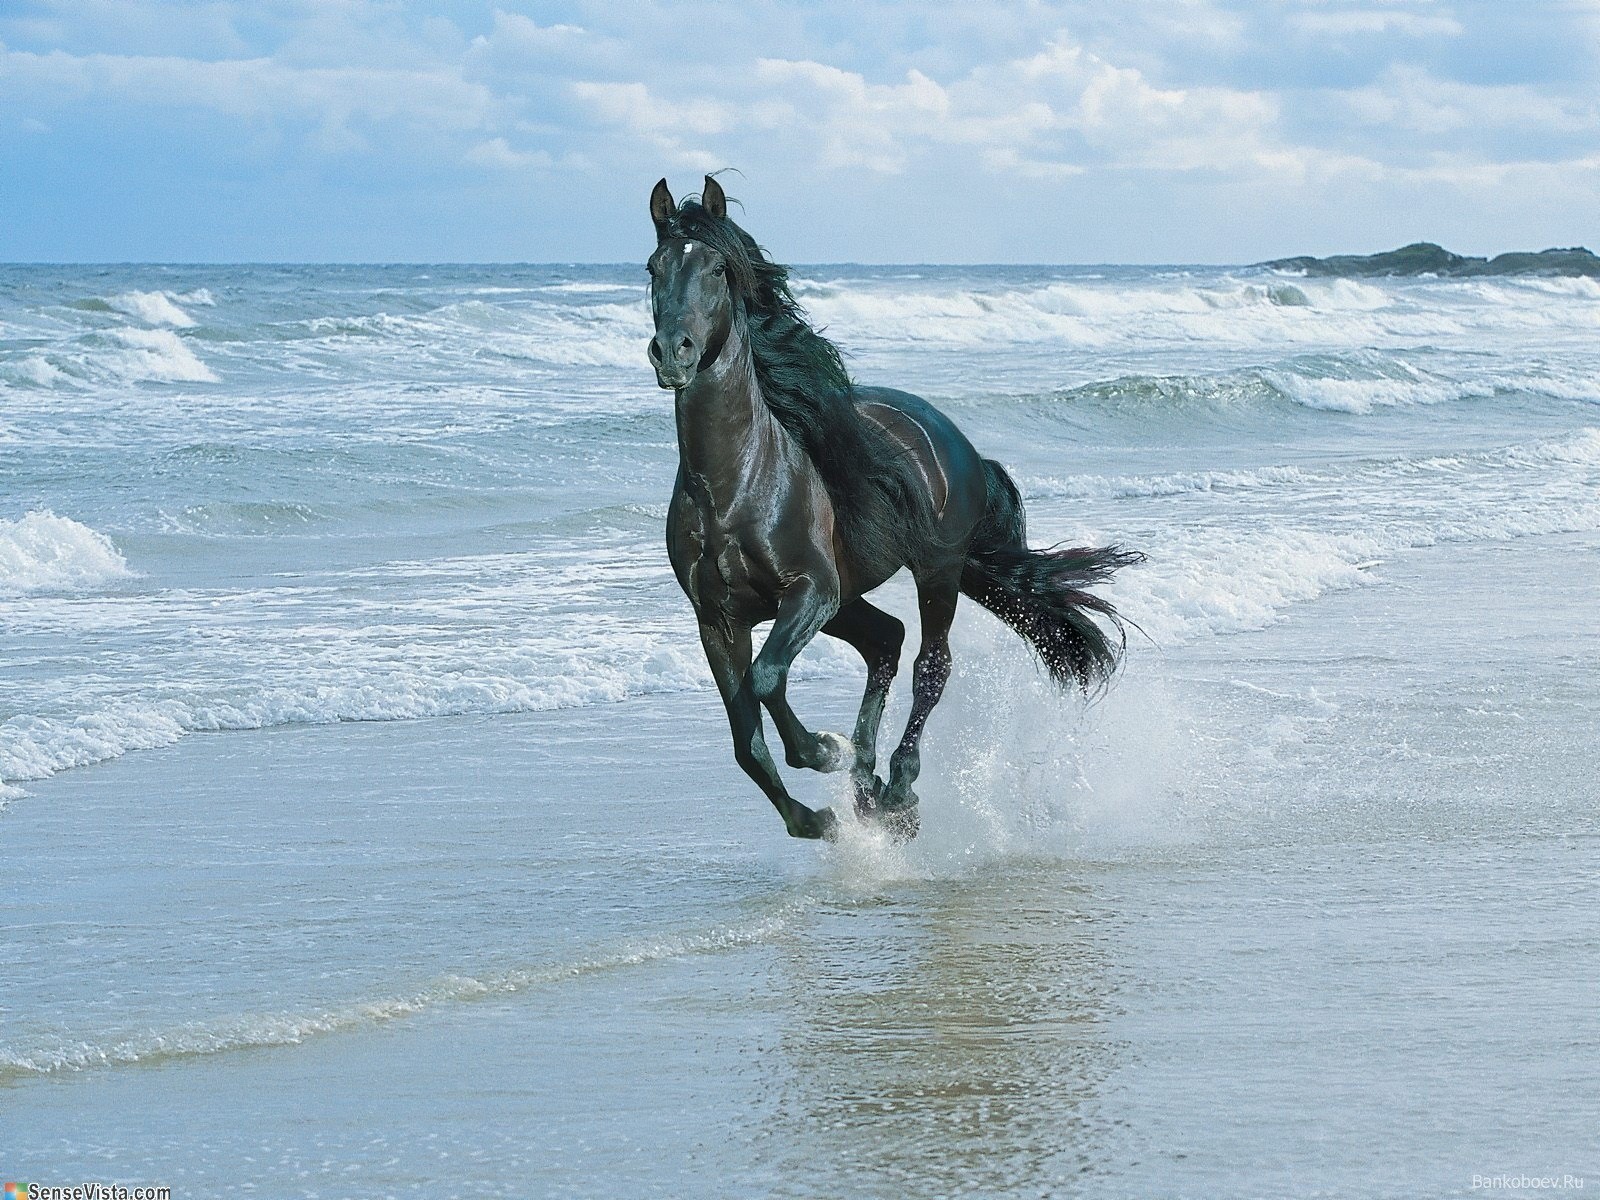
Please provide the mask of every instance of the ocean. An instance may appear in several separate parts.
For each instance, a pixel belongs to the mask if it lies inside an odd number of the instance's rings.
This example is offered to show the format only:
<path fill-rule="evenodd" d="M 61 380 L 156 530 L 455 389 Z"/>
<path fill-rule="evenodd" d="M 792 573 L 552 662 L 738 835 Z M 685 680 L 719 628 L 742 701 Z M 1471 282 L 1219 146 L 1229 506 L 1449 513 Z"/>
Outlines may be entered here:
<path fill-rule="evenodd" d="M 1246 267 L 800 267 L 795 291 L 860 380 L 924 394 L 1019 481 L 1034 542 L 1120 543 L 1149 556 L 1109 590 L 1132 627 L 1123 675 L 1094 703 L 1054 692 L 1015 636 L 967 602 L 954 630 L 955 676 L 923 742 L 922 837 L 905 847 L 850 825 L 837 845 L 796 844 L 733 760 L 727 727 L 661 536 L 677 461 L 670 395 L 654 386 L 643 266 L 124 266 L 0 266 L 0 992 L 0 1173 L 13 1180 L 169 1184 L 174 1195 L 969 1196 L 1473 1195 L 1493 1179 L 1600 1178 L 1600 767 L 1600 281 L 1573 278 L 1311 279 Z M 813 727 L 849 729 L 863 674 L 854 653 L 823 638 L 799 660 L 789 698 Z M 848 809 L 839 778 L 787 773 L 800 799 Z M 913 594 L 902 576 L 879 593 L 915 629 Z M 905 670 L 885 721 L 886 742 L 905 718 Z"/>

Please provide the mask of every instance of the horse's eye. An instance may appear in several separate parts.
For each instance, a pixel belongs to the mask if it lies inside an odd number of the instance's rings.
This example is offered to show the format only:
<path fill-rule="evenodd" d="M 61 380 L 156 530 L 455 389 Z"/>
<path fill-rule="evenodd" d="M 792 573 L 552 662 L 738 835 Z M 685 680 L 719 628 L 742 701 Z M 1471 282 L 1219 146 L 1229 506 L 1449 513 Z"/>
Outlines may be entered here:
<path fill-rule="evenodd" d="M 726 263 L 718 262 L 713 269 L 715 275 L 722 276 L 726 274 Z"/>

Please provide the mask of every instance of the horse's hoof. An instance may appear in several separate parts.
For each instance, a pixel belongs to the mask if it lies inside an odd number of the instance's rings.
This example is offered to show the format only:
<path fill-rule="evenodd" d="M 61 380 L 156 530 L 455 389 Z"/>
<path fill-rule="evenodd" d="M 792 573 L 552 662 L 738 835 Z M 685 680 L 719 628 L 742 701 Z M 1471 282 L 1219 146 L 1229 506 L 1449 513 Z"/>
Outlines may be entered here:
<path fill-rule="evenodd" d="M 886 786 L 880 795 L 875 815 L 881 825 L 899 841 L 909 841 L 917 836 L 920 829 L 919 798 L 908 784 Z"/>
<path fill-rule="evenodd" d="M 883 788 L 878 798 L 878 805 L 885 812 L 916 807 L 919 803 L 919 798 L 909 785 L 902 783 L 898 785 L 892 783 Z"/>
<path fill-rule="evenodd" d="M 910 803 L 893 807 L 880 807 L 876 815 L 881 825 L 896 842 L 906 843 L 915 839 L 920 830 L 920 809 L 914 795 Z"/>
<path fill-rule="evenodd" d="M 818 731 L 816 738 L 819 760 L 815 770 L 829 774 L 854 767 L 856 757 L 854 745 L 849 739 L 840 734 L 828 731 Z"/>
<path fill-rule="evenodd" d="M 797 815 L 788 826 L 790 836 L 803 839 L 832 841 L 838 838 L 838 820 L 830 808 L 824 808 L 819 810 L 802 809 L 803 815 Z"/>
<path fill-rule="evenodd" d="M 891 808 L 877 815 L 883 823 L 883 827 L 893 839 L 900 843 L 912 842 L 922 830 L 922 811 L 915 804 L 907 808 Z"/>
<path fill-rule="evenodd" d="M 855 793 L 855 809 L 857 816 L 866 819 L 876 815 L 884 789 L 883 781 L 869 772 L 855 774 L 852 780 Z"/>

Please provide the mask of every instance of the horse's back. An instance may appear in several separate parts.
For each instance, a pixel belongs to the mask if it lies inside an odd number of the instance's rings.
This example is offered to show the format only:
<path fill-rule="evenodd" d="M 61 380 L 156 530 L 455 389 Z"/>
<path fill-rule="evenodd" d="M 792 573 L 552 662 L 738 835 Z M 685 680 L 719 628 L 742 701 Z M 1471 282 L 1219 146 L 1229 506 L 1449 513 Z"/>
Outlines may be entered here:
<path fill-rule="evenodd" d="M 943 412 L 919 396 L 895 389 L 876 387 L 855 388 L 855 403 L 862 413 L 879 426 L 914 460 L 926 483 L 937 515 L 943 521 L 947 515 L 969 516 L 974 520 L 981 517 L 986 489 L 981 456 L 955 424 Z"/>

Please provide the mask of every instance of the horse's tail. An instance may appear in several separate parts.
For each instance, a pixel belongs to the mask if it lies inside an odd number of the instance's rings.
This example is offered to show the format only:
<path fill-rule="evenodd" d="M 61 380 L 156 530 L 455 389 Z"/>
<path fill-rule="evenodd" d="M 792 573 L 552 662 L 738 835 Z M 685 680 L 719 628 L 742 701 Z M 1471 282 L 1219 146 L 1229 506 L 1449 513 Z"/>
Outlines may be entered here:
<path fill-rule="evenodd" d="M 1110 602 L 1083 589 L 1107 582 L 1117 569 L 1142 561 L 1144 555 L 1115 546 L 1036 550 L 1027 548 L 1023 504 L 1015 483 L 999 463 L 984 459 L 987 493 L 986 512 L 974 535 L 961 580 L 962 591 L 1000 618 L 1031 645 L 1054 678 L 1065 688 L 1075 684 L 1087 691 L 1110 680 L 1125 646 L 1124 625 Z M 1116 633 L 1115 641 L 1091 614 L 1105 617 Z"/>

